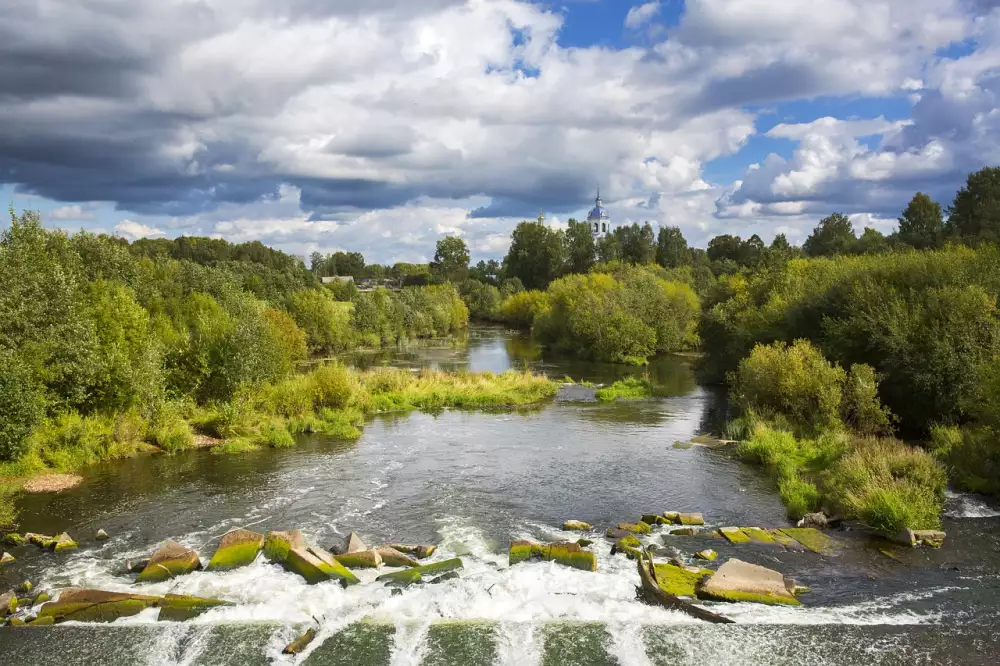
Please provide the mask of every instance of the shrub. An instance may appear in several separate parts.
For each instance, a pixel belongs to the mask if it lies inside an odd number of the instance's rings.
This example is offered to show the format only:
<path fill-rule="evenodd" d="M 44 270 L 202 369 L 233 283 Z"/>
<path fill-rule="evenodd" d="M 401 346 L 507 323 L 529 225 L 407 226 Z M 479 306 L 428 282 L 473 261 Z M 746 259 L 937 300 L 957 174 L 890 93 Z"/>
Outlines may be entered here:
<path fill-rule="evenodd" d="M 930 446 L 934 455 L 948 466 L 951 479 L 954 485 L 961 490 L 1000 497 L 1000 438 L 994 428 L 985 426 L 949 427 L 938 426 L 931 429 Z"/>
<path fill-rule="evenodd" d="M 157 406 L 149 427 L 148 436 L 149 441 L 169 453 L 174 453 L 192 448 L 195 444 L 194 435 L 190 424 L 183 417 L 178 406 L 171 403 L 165 403 Z"/>
<path fill-rule="evenodd" d="M 321 365 L 307 376 L 313 387 L 313 402 L 316 407 L 342 408 L 348 405 L 357 389 L 356 381 L 349 371 L 342 366 L 333 363 Z"/>
<path fill-rule="evenodd" d="M 43 387 L 17 354 L 0 349 L 0 461 L 13 460 L 21 456 L 27 449 L 27 438 L 36 425 L 41 421 L 44 415 L 44 400 Z"/>
<path fill-rule="evenodd" d="M 503 302 L 500 308 L 500 318 L 509 325 L 521 329 L 527 330 L 531 328 L 538 316 L 545 313 L 549 307 L 549 300 L 546 292 L 531 290 L 513 294 Z"/>
<path fill-rule="evenodd" d="M 284 423 L 279 420 L 270 420 L 262 425 L 259 436 L 255 442 L 274 448 L 289 448 L 295 446 L 295 440 Z"/>
<path fill-rule="evenodd" d="M 348 348 L 352 343 L 354 335 L 351 325 L 351 312 L 353 308 L 349 304 L 335 301 L 328 290 L 316 289 L 303 289 L 290 294 L 287 300 L 287 307 L 296 324 L 305 334 L 309 346 L 313 351 L 334 352 Z"/>
<path fill-rule="evenodd" d="M 307 416 L 313 412 L 316 390 L 314 381 L 311 375 L 296 375 L 264 389 L 264 408 L 270 413 L 286 418 L 290 418 Z"/>
<path fill-rule="evenodd" d="M 855 432 L 864 435 L 891 435 L 893 427 L 892 423 L 893 419 L 888 409 L 881 405 L 878 394 L 878 381 L 873 367 L 862 364 L 856 364 L 850 367 L 843 389 L 842 413 L 844 422 Z"/>

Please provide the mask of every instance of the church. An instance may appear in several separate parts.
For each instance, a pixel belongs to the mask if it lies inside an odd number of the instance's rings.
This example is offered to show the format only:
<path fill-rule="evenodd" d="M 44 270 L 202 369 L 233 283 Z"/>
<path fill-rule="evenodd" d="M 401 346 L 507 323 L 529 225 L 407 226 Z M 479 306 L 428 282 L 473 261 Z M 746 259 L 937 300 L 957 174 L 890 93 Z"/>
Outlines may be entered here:
<path fill-rule="evenodd" d="M 598 189 L 595 206 L 588 215 L 587 220 L 594 238 L 602 238 L 609 234 L 612 230 L 610 216 L 606 209 L 603 207 L 599 189 Z"/>

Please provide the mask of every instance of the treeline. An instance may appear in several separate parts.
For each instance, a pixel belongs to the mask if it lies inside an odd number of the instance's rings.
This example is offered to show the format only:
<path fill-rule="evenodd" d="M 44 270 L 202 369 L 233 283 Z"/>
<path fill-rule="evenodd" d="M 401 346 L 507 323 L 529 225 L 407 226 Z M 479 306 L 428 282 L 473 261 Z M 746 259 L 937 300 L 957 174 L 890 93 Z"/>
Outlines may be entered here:
<path fill-rule="evenodd" d="M 171 433 L 171 405 L 187 402 L 200 405 L 229 403 L 247 387 L 266 385 L 287 377 L 308 354 L 334 352 L 355 346 L 391 343 L 403 338 L 451 334 L 466 327 L 469 313 L 452 285 L 352 292 L 340 301 L 332 289 L 321 286 L 300 260 L 256 243 L 233 245 L 217 239 L 186 238 L 128 243 L 123 239 L 86 233 L 72 235 L 44 229 L 36 212 L 17 215 L 11 210 L 11 224 L 0 237 L 0 461 L 17 459 L 29 451 L 31 435 L 49 420 L 77 416 L 133 414 L 150 425 L 149 440 L 157 444 Z"/>

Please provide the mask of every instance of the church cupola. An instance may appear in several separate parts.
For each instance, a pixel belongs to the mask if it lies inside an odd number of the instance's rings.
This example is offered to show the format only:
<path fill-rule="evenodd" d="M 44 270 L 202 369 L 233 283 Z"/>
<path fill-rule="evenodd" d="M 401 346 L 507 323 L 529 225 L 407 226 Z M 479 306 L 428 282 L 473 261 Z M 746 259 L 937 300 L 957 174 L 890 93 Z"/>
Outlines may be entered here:
<path fill-rule="evenodd" d="M 605 236 L 611 232 L 611 222 L 609 213 L 603 206 L 601 196 L 598 188 L 597 196 L 595 200 L 595 206 L 590 212 L 587 218 L 588 223 L 592 233 L 595 238 L 600 238 Z"/>

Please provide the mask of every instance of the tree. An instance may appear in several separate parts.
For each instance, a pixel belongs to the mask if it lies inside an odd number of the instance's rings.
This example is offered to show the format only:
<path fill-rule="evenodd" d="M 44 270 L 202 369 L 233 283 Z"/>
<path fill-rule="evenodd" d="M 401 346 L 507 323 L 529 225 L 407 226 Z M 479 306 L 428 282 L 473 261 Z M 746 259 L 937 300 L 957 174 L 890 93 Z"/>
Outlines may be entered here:
<path fill-rule="evenodd" d="M 941 206 L 924 193 L 918 192 L 911 200 L 899 219 L 899 225 L 898 234 L 901 241 L 917 249 L 928 249 L 940 247 L 943 242 L 944 230 L 944 224 Z"/>
<path fill-rule="evenodd" d="M 592 230 L 588 222 L 580 222 L 570 218 L 565 236 L 566 273 L 586 273 L 592 268 L 595 259 L 596 247 Z"/>
<path fill-rule="evenodd" d="M 873 228 L 866 227 L 860 238 L 855 242 L 854 251 L 857 254 L 880 254 L 890 251 L 889 241 L 884 234 Z"/>
<path fill-rule="evenodd" d="M 457 236 L 446 236 L 437 242 L 434 259 L 430 266 L 432 276 L 438 281 L 442 282 L 449 281 L 455 283 L 465 280 L 468 276 L 469 270 L 469 250 L 464 240 Z"/>
<path fill-rule="evenodd" d="M 841 255 L 851 253 L 854 245 L 857 241 L 852 224 L 847 216 L 840 213 L 834 213 L 820 221 L 803 245 L 806 254 L 812 257 Z"/>
<path fill-rule="evenodd" d="M 618 239 L 621 249 L 620 260 L 631 264 L 642 265 L 653 263 L 655 258 L 654 235 L 651 225 L 647 222 L 642 227 L 637 223 L 618 227 L 614 231 L 614 236 Z"/>
<path fill-rule="evenodd" d="M 560 274 L 564 263 L 564 251 L 562 234 L 537 221 L 531 222 L 526 221 L 517 225 L 511 236 L 511 246 L 503 261 L 504 273 L 507 277 L 518 277 L 527 289 L 543 289 Z"/>
<path fill-rule="evenodd" d="M 675 268 L 686 265 L 690 265 L 692 261 L 691 254 L 686 241 L 678 227 L 661 227 L 657 235 L 656 252 L 656 262 L 666 268 Z"/>
<path fill-rule="evenodd" d="M 987 167 L 968 176 L 967 183 L 956 195 L 954 202 L 948 209 L 949 217 L 947 228 L 951 235 L 973 242 L 985 241 L 1000 242 L 1000 167 Z"/>
<path fill-rule="evenodd" d="M 498 287 L 499 280 L 502 270 L 500 263 L 494 259 L 487 260 L 489 261 L 480 260 L 475 266 L 470 269 L 470 277 L 475 280 Z"/>
<path fill-rule="evenodd" d="M 596 248 L 597 256 L 599 261 L 605 263 L 622 260 L 623 250 L 620 239 L 620 235 L 612 233 L 599 238 L 596 242 Z"/>
<path fill-rule="evenodd" d="M 743 242 L 739 236 L 725 234 L 712 238 L 709 242 L 707 248 L 707 256 L 709 260 L 715 262 L 729 260 L 738 263 L 741 257 Z"/>

